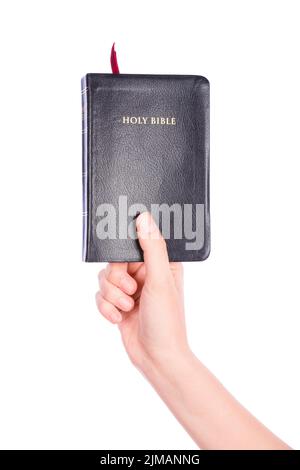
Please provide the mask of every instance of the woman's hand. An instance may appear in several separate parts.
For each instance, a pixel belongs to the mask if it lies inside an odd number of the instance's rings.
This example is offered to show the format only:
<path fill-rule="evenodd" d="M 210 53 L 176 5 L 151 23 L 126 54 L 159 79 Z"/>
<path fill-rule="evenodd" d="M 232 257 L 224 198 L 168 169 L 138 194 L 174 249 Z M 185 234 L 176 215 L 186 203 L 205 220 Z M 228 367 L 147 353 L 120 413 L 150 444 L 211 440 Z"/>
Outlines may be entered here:
<path fill-rule="evenodd" d="M 137 219 L 136 225 L 139 242 L 144 253 L 144 263 L 111 263 L 99 273 L 99 291 L 96 296 L 97 306 L 102 315 L 110 321 L 118 324 L 127 353 L 134 364 L 145 373 L 151 363 L 167 362 L 170 358 L 188 351 L 184 314 L 183 291 L 183 271 L 181 263 L 169 263 L 166 245 L 153 219 L 149 213 L 142 213 Z"/>
<path fill-rule="evenodd" d="M 184 316 L 182 266 L 178 263 L 169 263 L 165 242 L 149 213 L 142 213 L 137 220 L 137 231 L 140 245 L 144 253 L 144 263 L 111 263 L 99 275 L 100 290 L 97 294 L 97 304 L 100 311 L 108 320 L 119 325 L 124 344 L 128 354 L 132 361 L 145 375 L 172 412 L 198 445 L 204 449 L 288 449 L 289 447 L 269 431 L 232 397 L 220 383 L 191 352 L 187 342 Z"/>

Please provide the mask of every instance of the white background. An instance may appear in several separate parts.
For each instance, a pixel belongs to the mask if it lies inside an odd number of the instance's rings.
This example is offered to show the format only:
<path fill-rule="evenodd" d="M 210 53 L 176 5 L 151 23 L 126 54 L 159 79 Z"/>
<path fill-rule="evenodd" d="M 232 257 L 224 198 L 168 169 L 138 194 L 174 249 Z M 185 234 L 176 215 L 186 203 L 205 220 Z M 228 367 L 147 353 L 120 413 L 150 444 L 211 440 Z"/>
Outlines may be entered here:
<path fill-rule="evenodd" d="M 299 309 L 299 268 L 300 264 L 299 183 L 299 124 L 300 86 L 299 52 L 300 38 L 298 2 L 294 1 L 119 1 L 40 1 L 2 2 L 0 19 L 1 59 L 1 201 L 0 448 L 190 449 L 196 446 L 139 373 L 132 367 L 123 350 L 117 328 L 106 323 L 97 312 L 94 302 L 99 264 L 81 264 L 81 112 L 80 79 L 86 72 L 110 72 L 109 56 L 112 43 L 116 42 L 120 71 L 126 73 L 200 74 L 207 77 L 211 84 L 211 184 L 212 252 L 207 262 L 185 265 L 186 314 L 191 345 L 198 356 L 245 406 L 291 446 L 300 448 Z"/>

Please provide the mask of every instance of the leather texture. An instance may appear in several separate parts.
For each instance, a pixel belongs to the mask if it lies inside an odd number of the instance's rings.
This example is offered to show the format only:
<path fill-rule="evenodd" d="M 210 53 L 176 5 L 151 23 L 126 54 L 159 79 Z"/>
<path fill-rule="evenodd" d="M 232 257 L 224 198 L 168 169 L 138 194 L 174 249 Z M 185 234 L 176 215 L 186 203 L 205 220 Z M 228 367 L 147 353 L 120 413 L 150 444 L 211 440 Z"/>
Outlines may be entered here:
<path fill-rule="evenodd" d="M 129 239 L 99 239 L 97 235 L 97 226 L 99 219 L 97 208 L 100 204 L 107 203 L 112 204 L 118 212 L 119 196 L 127 196 L 128 205 L 142 203 L 150 210 L 151 204 L 178 204 L 203 205 L 204 210 L 202 246 L 196 250 L 186 250 L 186 238 L 176 239 L 171 221 L 171 238 L 167 240 L 168 253 L 170 261 L 200 261 L 206 259 L 210 252 L 209 168 L 209 81 L 202 76 L 188 75 L 170 75 L 88 74 L 82 80 L 83 128 L 83 261 L 92 262 L 143 261 L 143 256 L 137 240 Z M 167 117 L 176 119 L 176 125 L 148 124 L 123 124 L 124 117 Z M 195 212 L 193 208 L 192 216 L 194 224 Z"/>

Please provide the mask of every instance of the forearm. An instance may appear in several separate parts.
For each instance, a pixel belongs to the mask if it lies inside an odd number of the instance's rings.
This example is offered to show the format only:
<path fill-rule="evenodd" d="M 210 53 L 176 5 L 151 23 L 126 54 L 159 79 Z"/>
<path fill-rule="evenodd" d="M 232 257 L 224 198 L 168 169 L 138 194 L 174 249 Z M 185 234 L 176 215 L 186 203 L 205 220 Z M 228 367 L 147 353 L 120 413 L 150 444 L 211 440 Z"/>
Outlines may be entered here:
<path fill-rule="evenodd" d="M 207 449 L 288 449 L 288 446 L 275 436 L 238 403 L 221 384 L 201 363 L 189 350 L 188 351 L 175 357 L 161 361 L 151 361 L 145 369 L 144 373 L 152 385 L 178 420 L 192 437 L 200 448 Z"/>

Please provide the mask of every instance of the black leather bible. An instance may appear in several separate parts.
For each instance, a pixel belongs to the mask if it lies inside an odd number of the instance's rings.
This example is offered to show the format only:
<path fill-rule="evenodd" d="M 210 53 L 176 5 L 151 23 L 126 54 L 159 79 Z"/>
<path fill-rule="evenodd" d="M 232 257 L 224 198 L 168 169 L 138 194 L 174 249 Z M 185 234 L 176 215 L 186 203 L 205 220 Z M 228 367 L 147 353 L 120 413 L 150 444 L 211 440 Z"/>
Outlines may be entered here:
<path fill-rule="evenodd" d="M 201 76 L 187 75 L 87 74 L 82 80 L 83 125 L 82 129 L 83 151 L 83 260 L 89 262 L 143 261 L 143 257 L 135 232 L 135 217 L 145 210 L 150 211 L 158 224 L 166 240 L 170 261 L 201 261 L 208 257 L 210 250 L 209 171 L 209 81 Z"/>

